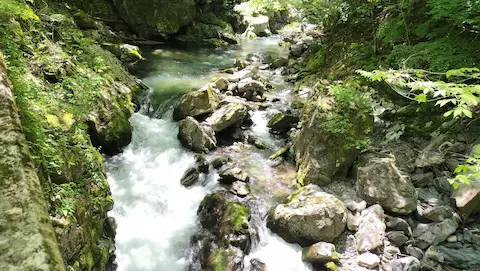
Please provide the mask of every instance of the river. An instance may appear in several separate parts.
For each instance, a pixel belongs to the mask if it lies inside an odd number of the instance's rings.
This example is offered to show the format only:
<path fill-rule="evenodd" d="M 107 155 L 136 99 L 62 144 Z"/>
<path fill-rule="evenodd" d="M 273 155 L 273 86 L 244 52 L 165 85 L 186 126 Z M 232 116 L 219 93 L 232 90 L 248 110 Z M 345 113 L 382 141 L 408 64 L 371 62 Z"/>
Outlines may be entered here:
<path fill-rule="evenodd" d="M 106 166 L 115 205 L 110 214 L 117 221 L 116 250 L 118 270 L 124 271 L 149 270 L 195 270 L 190 240 L 200 227 L 196 213 L 199 204 L 206 194 L 222 188 L 217 184 L 218 173 L 214 171 L 203 177 L 201 184 L 187 189 L 180 184 L 180 179 L 185 171 L 194 164 L 194 153 L 183 149 L 177 138 L 178 124 L 172 120 L 173 107 L 181 95 L 208 82 L 221 69 L 232 66 L 235 58 L 243 58 L 250 52 L 267 52 L 275 57 L 287 55 L 286 49 L 278 46 L 279 37 L 243 40 L 240 45 L 231 46 L 226 49 L 179 49 L 164 47 L 145 50 L 146 61 L 139 68 L 137 74 L 150 88 L 142 109 L 130 118 L 134 129 L 132 142 L 121 154 L 107 159 Z M 252 249 L 245 259 L 245 270 L 249 270 L 249 260 L 255 258 L 266 264 L 270 271 L 290 271 L 312 270 L 301 261 L 301 247 L 287 243 L 267 229 L 265 219 L 267 211 L 292 191 L 292 182 L 295 177 L 295 167 L 286 163 L 274 168 L 267 157 L 284 145 L 284 140 L 269 133 L 266 123 L 273 114 L 288 105 L 291 86 L 283 81 L 282 76 L 272 74 L 272 83 L 276 88 L 269 96 L 279 98 L 280 102 L 266 110 L 252 112 L 253 126 L 247 131 L 261 140 L 271 148 L 263 150 L 239 142 L 219 149 L 206 157 L 221 153 L 227 154 L 243 165 L 244 170 L 252 177 L 251 187 L 252 194 L 246 204 L 252 209 L 251 227 L 258 237 L 252 242 Z"/>

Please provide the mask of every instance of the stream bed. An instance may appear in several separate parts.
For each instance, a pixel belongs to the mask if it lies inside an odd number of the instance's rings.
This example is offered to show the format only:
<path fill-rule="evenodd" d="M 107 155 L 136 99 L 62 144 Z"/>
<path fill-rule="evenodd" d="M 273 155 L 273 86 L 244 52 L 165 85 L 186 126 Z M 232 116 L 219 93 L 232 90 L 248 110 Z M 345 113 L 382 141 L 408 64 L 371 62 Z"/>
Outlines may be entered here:
<path fill-rule="evenodd" d="M 115 205 L 110 214 L 117 221 L 116 250 L 118 270 L 132 271 L 137 270 L 202 270 L 195 263 L 194 251 L 191 247 L 191 238 L 202 228 L 197 218 L 197 209 L 204 196 L 214 191 L 224 189 L 217 183 L 218 174 L 214 169 L 203 176 L 201 183 L 187 189 L 179 183 L 185 171 L 194 164 L 194 153 L 183 148 L 177 137 L 178 125 L 172 118 L 173 107 L 182 95 L 209 82 L 222 69 L 232 66 L 236 58 L 244 58 L 248 53 L 265 52 L 275 57 L 286 56 L 286 49 L 279 46 L 279 37 L 271 37 L 252 40 L 243 40 L 241 44 L 222 49 L 196 49 L 152 48 L 145 50 L 147 61 L 140 66 L 137 74 L 150 88 L 144 107 L 130 119 L 134 130 L 132 143 L 119 155 L 107 159 L 106 166 Z M 250 259 L 257 259 L 265 264 L 268 270 L 289 270 L 294 271 L 311 270 L 310 266 L 301 261 L 301 247 L 286 242 L 266 228 L 266 215 L 269 209 L 294 190 L 292 184 L 296 173 L 294 165 L 286 163 L 274 168 L 268 157 L 284 146 L 284 140 L 270 133 L 266 125 L 271 116 L 289 105 L 289 99 L 292 86 L 285 82 L 282 76 L 272 74 L 271 82 L 275 87 L 269 96 L 281 101 L 263 111 L 250 112 L 254 125 L 244 132 L 253 135 L 268 146 L 268 150 L 261 150 L 251 145 L 239 142 L 229 146 L 220 147 L 206 156 L 208 159 L 220 154 L 229 156 L 250 175 L 251 194 L 246 202 L 252 213 L 250 223 L 255 235 L 250 253 L 245 257 L 244 270 L 249 270 Z"/>

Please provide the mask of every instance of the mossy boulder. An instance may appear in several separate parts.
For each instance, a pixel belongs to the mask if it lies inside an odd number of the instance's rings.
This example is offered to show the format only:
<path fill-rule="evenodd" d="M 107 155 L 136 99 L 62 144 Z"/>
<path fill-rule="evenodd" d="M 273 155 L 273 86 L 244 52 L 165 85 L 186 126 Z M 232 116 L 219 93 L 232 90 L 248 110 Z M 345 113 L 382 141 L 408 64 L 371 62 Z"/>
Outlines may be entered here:
<path fill-rule="evenodd" d="M 117 57 L 123 62 L 129 63 L 134 62 L 145 59 L 142 56 L 140 48 L 138 46 L 127 44 L 118 44 L 104 43 L 103 46 Z"/>
<path fill-rule="evenodd" d="M 246 252 L 250 249 L 250 234 L 249 229 L 250 211 L 245 204 L 228 198 L 228 194 L 225 192 L 216 192 L 206 196 L 202 201 L 197 212 L 202 226 L 215 236 L 215 243 L 220 247 L 225 247 L 230 245 L 237 247 Z"/>
<path fill-rule="evenodd" d="M 163 37 L 178 32 L 180 28 L 189 24 L 195 17 L 197 13 L 196 8 L 196 4 L 194 0 L 181 0 L 177 1 L 161 0 L 112 0 L 119 14 L 126 23 L 139 35 L 146 38 Z"/>
<path fill-rule="evenodd" d="M 269 214 L 267 226 L 274 232 L 278 234 L 289 243 L 297 243 L 303 246 L 308 246 L 318 242 L 331 242 L 342 233 L 346 226 L 347 214 L 347 210 L 344 204 L 334 196 L 321 191 L 319 187 L 315 185 L 309 185 L 302 188 L 287 199 L 284 204 L 281 204 L 272 209 Z"/>
<path fill-rule="evenodd" d="M 211 150 L 215 149 L 217 142 L 215 137 L 215 133 L 212 128 L 206 125 L 201 124 L 192 117 L 188 117 L 179 122 L 179 131 L 178 138 L 185 147 L 193 151 L 201 153 L 202 152 L 208 153 Z"/>
<path fill-rule="evenodd" d="M 303 248 L 302 253 L 302 261 L 312 263 L 327 263 L 331 261 L 338 261 L 340 258 L 340 254 L 336 252 L 335 244 L 328 243 L 324 242 L 320 242 L 312 245 L 308 247 Z"/>
<path fill-rule="evenodd" d="M 216 92 L 212 87 L 208 86 L 208 87 L 195 91 L 185 94 L 181 99 L 179 103 L 174 110 L 173 116 L 176 121 L 182 120 L 188 116 L 200 118 L 212 113 L 216 110 L 219 104 L 219 98 Z"/>
<path fill-rule="evenodd" d="M 354 87 L 347 85 L 337 85 L 331 90 L 325 89 L 316 94 L 305 106 L 302 112 L 302 128 L 295 140 L 294 147 L 298 170 L 297 181 L 305 185 L 312 183 L 322 186 L 327 184 L 336 178 L 345 178 L 349 169 L 359 154 L 359 150 L 368 145 L 373 128 L 374 121 L 371 112 L 371 107 L 363 94 Z"/>
<path fill-rule="evenodd" d="M 213 17 L 209 19 L 202 19 L 207 15 L 203 14 L 196 21 L 192 22 L 187 28 L 185 34 L 176 37 L 176 40 L 180 41 L 193 43 L 198 44 L 202 44 L 206 46 L 213 47 L 222 47 L 229 44 L 239 44 L 239 39 L 235 34 L 232 27 L 229 23 L 223 21 L 217 18 L 211 12 L 206 14 L 212 14 Z"/>

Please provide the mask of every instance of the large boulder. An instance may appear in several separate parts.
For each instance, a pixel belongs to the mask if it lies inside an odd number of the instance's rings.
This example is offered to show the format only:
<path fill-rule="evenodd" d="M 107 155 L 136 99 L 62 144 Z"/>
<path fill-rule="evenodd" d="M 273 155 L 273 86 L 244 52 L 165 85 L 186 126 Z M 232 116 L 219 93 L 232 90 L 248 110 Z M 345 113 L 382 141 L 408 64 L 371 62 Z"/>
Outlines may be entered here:
<path fill-rule="evenodd" d="M 373 117 L 369 114 L 369 109 L 365 106 L 350 107 L 347 102 L 329 96 L 325 96 L 319 94 L 318 98 L 312 97 L 304 107 L 301 120 L 302 128 L 295 140 L 294 147 L 298 171 L 297 179 L 299 183 L 306 185 L 311 183 L 321 186 L 328 184 L 333 180 L 346 177 L 349 169 L 358 156 L 359 151 L 357 147 L 358 143 L 366 142 L 370 134 L 373 130 Z M 344 129 L 339 129 L 340 126 L 348 127 Z M 364 102 L 361 104 L 368 104 Z"/>
<path fill-rule="evenodd" d="M 248 108 L 243 104 L 229 103 L 218 110 L 209 117 L 206 121 L 212 127 L 215 132 L 219 132 L 224 130 L 230 127 L 241 124 L 248 113 Z"/>
<path fill-rule="evenodd" d="M 360 252 L 373 251 L 377 248 L 383 245 L 385 234 L 386 226 L 384 222 L 385 216 L 383 208 L 379 205 L 374 205 L 362 211 L 360 219 L 358 230 L 356 235 L 357 239 L 357 250 Z"/>
<path fill-rule="evenodd" d="M 216 110 L 219 104 L 219 98 L 216 92 L 210 86 L 206 86 L 208 87 L 202 89 L 185 94 L 181 99 L 179 103 L 176 107 L 174 111 L 173 116 L 174 120 L 178 121 L 183 119 L 188 116 L 197 117 L 202 117 L 212 113 Z"/>
<path fill-rule="evenodd" d="M 367 155 L 361 159 L 357 174 L 357 179 L 356 184 L 357 194 L 366 201 L 371 204 L 380 204 L 386 211 L 398 214 L 408 214 L 417 209 L 417 194 L 415 188 L 407 176 L 398 169 L 393 158 L 389 157 L 382 157 L 371 155 Z"/>
<path fill-rule="evenodd" d="M 178 137 L 182 144 L 187 148 L 193 151 L 198 152 L 208 152 L 211 150 L 216 148 L 216 141 L 215 134 L 212 128 L 206 125 L 201 124 L 192 117 L 188 117 L 179 122 L 179 132 Z"/>
<path fill-rule="evenodd" d="M 178 32 L 180 28 L 187 25 L 193 20 L 196 15 L 196 0 L 180 0 L 176 1 L 162 0 L 112 0 L 115 6 L 122 19 L 140 36 L 148 38 L 161 37 Z"/>
<path fill-rule="evenodd" d="M 347 210 L 344 204 L 334 196 L 321 191 L 319 187 L 315 185 L 309 185 L 300 189 L 295 193 L 288 197 L 284 204 L 281 204 L 272 209 L 268 218 L 268 227 L 287 241 L 293 243 L 298 243 L 303 246 L 307 246 L 319 242 L 331 242 L 342 233 L 346 226 L 347 214 Z"/>
<path fill-rule="evenodd" d="M 246 206 L 246 205 L 238 201 L 231 201 L 224 192 L 216 192 L 206 196 L 201 202 L 197 212 L 200 221 L 203 227 L 215 236 L 216 243 L 221 247 L 231 245 L 239 248 L 243 251 L 248 251 L 250 246 L 250 233 L 249 229 L 250 211 Z"/>
<path fill-rule="evenodd" d="M 480 183 L 477 179 L 469 184 L 458 183 L 458 188 L 453 191 L 452 197 L 455 199 L 456 205 L 461 214 L 465 216 L 466 218 L 473 214 L 480 213 Z"/>

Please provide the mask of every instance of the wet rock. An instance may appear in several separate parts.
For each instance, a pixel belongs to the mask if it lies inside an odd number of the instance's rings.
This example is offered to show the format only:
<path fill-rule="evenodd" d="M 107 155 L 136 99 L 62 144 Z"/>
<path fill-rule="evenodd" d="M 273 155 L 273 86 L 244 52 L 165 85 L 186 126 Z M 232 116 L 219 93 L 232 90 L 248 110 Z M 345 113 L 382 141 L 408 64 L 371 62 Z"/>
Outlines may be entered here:
<path fill-rule="evenodd" d="M 210 162 L 210 163 L 214 169 L 219 169 L 224 165 L 229 164 L 227 163 L 231 162 L 231 158 L 227 156 L 220 156 L 215 158 Z"/>
<path fill-rule="evenodd" d="M 302 249 L 302 261 L 310 263 L 327 263 L 331 261 L 335 261 L 339 260 L 340 254 L 337 253 L 334 245 L 330 243 L 323 242 L 319 242 L 307 247 Z"/>
<path fill-rule="evenodd" d="M 197 154 L 195 157 L 195 165 L 201 173 L 208 173 L 209 171 L 209 164 L 205 157 L 201 154 Z"/>
<path fill-rule="evenodd" d="M 357 238 L 357 250 L 360 252 L 372 251 L 379 247 L 383 245 L 383 241 L 385 237 L 385 233 L 386 227 L 384 222 L 385 216 L 383 208 L 379 205 L 374 205 L 362 211 L 356 236 Z"/>
<path fill-rule="evenodd" d="M 268 149 L 268 146 L 264 144 L 261 140 L 255 137 L 255 136 L 250 135 L 247 137 L 247 141 L 248 143 L 253 145 L 259 149 Z"/>
<path fill-rule="evenodd" d="M 249 185 L 244 182 L 238 181 L 234 181 L 236 182 L 233 182 L 229 191 L 233 194 L 238 196 L 241 197 L 246 197 L 249 193 L 250 195 L 250 190 Z"/>
<path fill-rule="evenodd" d="M 262 96 L 267 90 L 264 84 L 258 81 L 249 78 L 243 80 L 238 83 L 237 88 L 237 95 L 241 97 L 245 98 L 248 100 L 252 100 L 253 98 L 254 97 L 258 95 Z"/>
<path fill-rule="evenodd" d="M 391 265 L 391 267 L 392 271 L 421 271 L 420 266 L 421 268 L 420 262 L 417 258 L 409 256 L 410 257 L 405 257 L 398 259 L 394 260 Z"/>
<path fill-rule="evenodd" d="M 219 98 L 215 91 L 209 86 L 203 89 L 185 94 L 180 100 L 180 103 L 176 107 L 173 114 L 174 120 L 178 121 L 183 119 L 188 116 L 195 117 L 202 117 L 211 113 L 215 111 L 219 104 Z"/>
<path fill-rule="evenodd" d="M 416 228 L 413 231 L 413 236 L 415 241 L 415 245 L 421 249 L 425 249 L 431 245 L 436 245 L 444 241 L 451 235 L 455 232 L 458 227 L 458 219 L 455 217 L 439 222 L 427 224 L 418 224 Z"/>
<path fill-rule="evenodd" d="M 243 172 L 243 170 L 239 168 L 235 167 L 232 168 L 228 167 L 224 169 L 221 169 L 219 172 L 220 177 L 219 182 L 225 184 L 231 184 L 238 181 L 246 183 L 249 182 L 249 177 L 247 173 Z"/>
<path fill-rule="evenodd" d="M 279 205 L 270 211 L 267 226 L 274 232 L 278 234 L 287 241 L 292 243 L 296 242 L 303 246 L 311 245 L 318 242 L 331 242 L 342 233 L 346 226 L 347 210 L 343 203 L 334 196 L 321 191 L 319 187 L 315 185 L 309 185 L 300 189 L 295 193 L 288 197 L 284 204 Z"/>
<path fill-rule="evenodd" d="M 195 184 L 199 179 L 199 172 L 197 167 L 192 167 L 186 171 L 180 181 L 183 186 L 188 187 L 189 187 Z"/>
<path fill-rule="evenodd" d="M 407 236 L 406 237 L 402 231 L 391 231 L 386 234 L 386 237 L 394 244 L 399 247 L 401 247 L 407 243 L 409 239 Z"/>
<path fill-rule="evenodd" d="M 221 91 L 226 91 L 228 89 L 229 85 L 229 84 L 228 80 L 222 77 L 218 79 L 213 83 L 213 84 L 215 88 Z"/>
<path fill-rule="evenodd" d="M 271 118 L 267 125 L 268 128 L 270 128 L 275 131 L 287 131 L 290 129 L 299 122 L 299 117 L 291 114 L 278 113 Z"/>
<path fill-rule="evenodd" d="M 215 236 L 219 246 L 226 245 L 231 245 L 239 248 L 243 251 L 248 252 L 250 248 L 250 236 L 249 227 L 250 211 L 244 204 L 238 201 L 230 201 L 224 193 L 220 192 L 216 192 L 206 196 L 202 201 L 197 211 L 202 226 Z"/>
<path fill-rule="evenodd" d="M 269 54 L 265 52 L 258 52 L 254 53 L 251 53 L 246 56 L 246 60 L 250 62 L 259 62 L 263 64 L 270 64 L 274 62 L 273 57 Z"/>
<path fill-rule="evenodd" d="M 222 107 L 218 110 L 213 113 L 209 118 L 207 118 L 205 122 L 210 125 L 215 132 L 219 132 L 233 126 L 239 126 L 247 115 L 249 111 L 245 105 L 241 104 L 230 103 Z"/>
<path fill-rule="evenodd" d="M 229 246 L 226 248 L 220 247 L 214 243 L 210 243 L 207 248 L 202 249 L 208 251 L 204 257 L 202 264 L 202 270 L 211 270 L 234 271 L 243 271 L 243 263 L 245 255 L 243 251 L 235 247 Z"/>
<path fill-rule="evenodd" d="M 394 159 L 386 157 L 385 158 L 372 156 L 367 158 L 367 163 L 363 166 L 358 168 L 356 187 L 358 195 L 371 204 L 379 203 L 386 211 L 398 214 L 408 214 L 414 211 L 417 206 L 417 196 L 415 188 L 406 175 L 399 171 L 395 163 Z"/>
<path fill-rule="evenodd" d="M 268 271 L 268 270 L 265 264 L 257 259 L 251 259 L 250 262 L 251 265 L 249 271 Z"/>
<path fill-rule="evenodd" d="M 357 257 L 357 262 L 359 266 L 364 267 L 368 269 L 375 269 L 380 263 L 380 258 L 376 255 L 372 253 L 368 252 L 366 253 L 364 253 Z"/>
<path fill-rule="evenodd" d="M 453 249 L 442 246 L 431 246 L 426 252 L 425 256 L 438 262 L 446 264 L 456 268 L 468 270 L 476 270 L 480 265 L 480 250 L 472 248 L 465 248 Z"/>
<path fill-rule="evenodd" d="M 193 151 L 200 152 L 208 152 L 216 148 L 216 141 L 215 134 L 212 128 L 201 124 L 192 117 L 188 117 L 179 122 L 179 132 L 178 137 L 182 144 L 187 148 Z"/>

